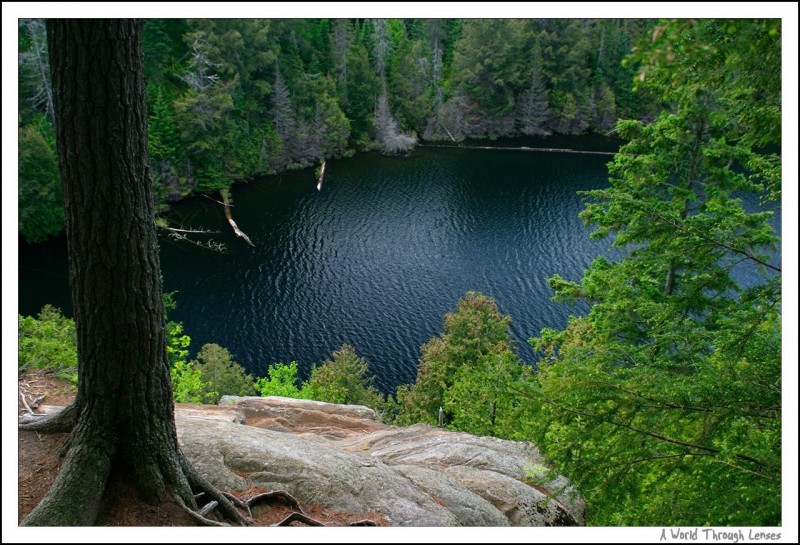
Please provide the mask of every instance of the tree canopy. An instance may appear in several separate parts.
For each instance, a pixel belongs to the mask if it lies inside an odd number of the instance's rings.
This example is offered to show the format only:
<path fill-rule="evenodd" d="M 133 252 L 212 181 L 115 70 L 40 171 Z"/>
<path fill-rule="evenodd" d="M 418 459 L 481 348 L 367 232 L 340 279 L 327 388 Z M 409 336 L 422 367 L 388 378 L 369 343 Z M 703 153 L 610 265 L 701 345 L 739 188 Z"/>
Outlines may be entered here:
<path fill-rule="evenodd" d="M 560 133 L 608 132 L 619 115 L 638 117 L 651 109 L 648 101 L 631 96 L 626 87 L 631 75 L 619 62 L 630 50 L 630 45 L 655 23 L 642 20 L 384 19 L 147 19 L 143 26 L 150 163 L 160 207 L 195 192 L 216 191 L 259 175 L 316 164 L 326 159 L 345 156 L 357 149 L 378 149 L 389 154 L 405 153 L 416 144 L 418 136 L 438 140 Z M 20 232 L 28 242 L 38 242 L 61 231 L 63 213 L 54 166 L 52 98 L 43 21 L 22 18 L 19 30 L 20 117 Z"/>
<path fill-rule="evenodd" d="M 668 108 L 649 125 L 630 120 L 618 123 L 619 132 L 629 140 L 610 165 L 610 188 L 588 192 L 582 219 L 596 227 L 594 237 L 612 237 L 614 245 L 626 249 L 626 256 L 616 262 L 598 257 L 578 283 L 556 276 L 549 281 L 559 300 L 584 299 L 593 304 L 587 316 L 573 318 L 565 330 L 545 329 L 533 344 L 545 352 L 530 399 L 538 408 L 534 438 L 589 497 L 595 524 L 779 525 L 781 521 L 781 312 L 780 263 L 773 258 L 777 239 L 769 222 L 771 211 L 749 212 L 741 199 L 747 194 L 770 202 L 780 191 L 780 158 L 763 146 L 778 143 L 779 131 L 752 118 L 751 112 L 779 113 L 780 95 L 775 83 L 759 85 L 780 70 L 780 23 L 776 21 L 712 21 L 663 22 L 655 31 L 655 40 L 639 49 L 640 87 L 659 95 Z M 734 268 L 747 264 L 759 268 L 762 277 L 753 285 L 739 285 L 732 274 Z"/>

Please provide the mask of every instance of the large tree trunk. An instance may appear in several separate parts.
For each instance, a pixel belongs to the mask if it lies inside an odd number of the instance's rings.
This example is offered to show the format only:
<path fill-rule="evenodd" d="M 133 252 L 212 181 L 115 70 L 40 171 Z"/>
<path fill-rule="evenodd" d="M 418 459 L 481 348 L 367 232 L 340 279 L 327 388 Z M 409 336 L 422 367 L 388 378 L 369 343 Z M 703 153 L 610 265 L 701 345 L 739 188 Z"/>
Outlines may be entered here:
<path fill-rule="evenodd" d="M 129 20 L 47 20 L 55 104 L 58 152 L 65 202 L 70 281 L 77 329 L 78 353 L 78 391 L 74 404 L 66 412 L 74 426 L 65 447 L 66 456 L 59 474 L 49 493 L 22 523 L 29 525 L 88 525 L 94 523 L 109 476 L 118 471 L 134 486 L 142 500 L 152 504 L 163 500 L 167 493 L 176 494 L 188 505 L 196 507 L 190 484 L 198 479 L 181 454 L 177 442 L 166 345 L 160 271 L 148 161 L 140 24 Z"/>

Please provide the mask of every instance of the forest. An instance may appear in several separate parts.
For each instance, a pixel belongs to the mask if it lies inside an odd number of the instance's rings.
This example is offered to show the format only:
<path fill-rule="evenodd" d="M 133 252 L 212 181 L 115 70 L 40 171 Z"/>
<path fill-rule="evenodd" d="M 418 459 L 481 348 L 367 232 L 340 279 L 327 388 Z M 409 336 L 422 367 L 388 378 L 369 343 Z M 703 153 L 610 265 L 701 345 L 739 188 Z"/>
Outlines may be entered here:
<path fill-rule="evenodd" d="M 308 166 L 363 150 L 402 154 L 421 141 L 595 132 L 616 134 L 626 142 L 609 164 L 609 188 L 584 192 L 583 221 L 625 253 L 618 261 L 597 257 L 578 282 L 555 275 L 548 281 L 557 301 L 586 301 L 591 309 L 566 326 L 529 333 L 541 358 L 534 367 L 521 361 L 508 332 L 512 317 L 501 315 L 492 297 L 470 291 L 445 318 L 443 331 L 421 346 L 416 381 L 385 398 L 371 384 L 367 362 L 350 346 L 344 345 L 300 382 L 296 363 L 273 363 L 266 377 L 249 377 L 223 346 L 205 345 L 193 360 L 188 356 L 189 332 L 167 319 L 167 351 L 175 401 L 217 402 L 222 394 L 281 395 L 372 406 L 398 426 L 422 422 L 477 434 L 533 442 L 587 497 L 589 523 L 597 526 L 652 525 L 781 526 L 782 458 L 781 266 L 773 257 L 780 241 L 769 224 L 771 212 L 744 210 L 741 195 L 756 195 L 764 204 L 781 202 L 781 20 L 646 21 L 619 19 L 573 20 L 145 20 L 143 34 L 150 166 L 159 207 L 196 192 L 218 191 L 263 174 Z M 53 103 L 43 22 L 29 19 L 20 25 L 20 235 L 31 243 L 60 232 L 64 220 L 53 125 Z M 76 380 L 75 325 L 48 307 L 36 318 L 20 316 L 20 369 L 46 366 L 58 359 L 62 372 Z M 760 270 L 760 283 L 740 287 L 731 271 L 745 261 Z"/>
<path fill-rule="evenodd" d="M 458 19 L 332 19 L 273 20 L 215 19 L 145 19 L 143 33 L 150 165 L 157 198 L 162 211 L 168 203 L 198 192 L 214 192 L 258 176 L 322 163 L 325 159 L 349 156 L 359 150 L 377 150 L 389 154 L 403 154 L 420 141 L 452 141 L 522 135 L 610 133 L 618 118 L 642 118 L 656 111 L 656 101 L 630 89 L 634 70 L 624 62 L 634 42 L 652 29 L 656 21 L 625 19 L 568 20 Z M 40 242 L 63 230 L 63 210 L 56 161 L 52 95 L 43 20 L 22 20 L 19 31 L 19 233 L 28 243 Z"/>

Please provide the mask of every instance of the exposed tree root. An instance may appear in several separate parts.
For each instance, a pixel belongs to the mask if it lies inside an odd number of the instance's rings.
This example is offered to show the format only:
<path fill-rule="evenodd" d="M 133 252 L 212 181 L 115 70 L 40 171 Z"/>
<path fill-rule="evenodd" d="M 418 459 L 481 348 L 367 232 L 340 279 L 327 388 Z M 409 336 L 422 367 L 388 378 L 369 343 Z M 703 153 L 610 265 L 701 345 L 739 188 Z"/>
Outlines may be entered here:
<path fill-rule="evenodd" d="M 219 505 L 217 501 L 212 501 L 202 507 L 197 513 L 201 516 L 205 516 L 213 510 Z"/>
<path fill-rule="evenodd" d="M 236 506 L 243 509 L 249 509 L 249 505 L 234 495 L 228 492 L 222 491 L 222 495 L 232 502 Z"/>
<path fill-rule="evenodd" d="M 230 527 L 230 524 L 219 522 L 206 518 L 201 512 L 197 512 L 187 506 L 179 495 L 175 493 L 174 498 L 176 502 L 189 516 L 202 525 L 209 526 L 215 526 Z"/>
<path fill-rule="evenodd" d="M 249 499 L 246 503 L 249 508 L 250 508 L 259 503 L 263 503 L 267 502 L 271 503 L 277 500 L 280 500 L 289 505 L 293 509 L 304 514 L 304 512 L 298 500 L 286 492 L 282 491 L 274 491 L 272 492 L 259 494 Z"/>
<path fill-rule="evenodd" d="M 90 434 L 85 441 L 79 442 L 67 451 L 63 464 L 52 486 L 40 503 L 34 508 L 22 522 L 23 526 L 88 526 L 94 524 L 101 507 L 103 494 L 112 468 L 112 457 L 107 438 Z M 73 433 L 80 431 L 79 427 Z"/>
<path fill-rule="evenodd" d="M 184 471 L 188 478 L 191 485 L 194 490 L 201 490 L 209 495 L 212 499 L 218 503 L 216 508 L 224 518 L 243 526 L 252 525 L 253 521 L 251 518 L 243 516 L 236 508 L 233 502 L 229 500 L 226 494 L 214 486 L 194 469 L 187 461 L 184 465 Z"/>
<path fill-rule="evenodd" d="M 28 431 L 33 431 L 47 433 L 60 433 L 72 431 L 77 421 L 77 414 L 73 403 L 66 407 L 60 411 L 50 414 L 44 415 L 30 414 L 20 415 L 18 422 L 18 429 Z"/>
<path fill-rule="evenodd" d="M 281 521 L 277 523 L 272 525 L 274 527 L 287 526 L 293 522 L 298 521 L 310 526 L 326 526 L 323 523 L 310 518 L 304 514 L 297 512 L 293 512 Z"/>
<path fill-rule="evenodd" d="M 40 403 L 45 397 L 45 395 L 41 395 L 35 399 L 29 404 L 26 397 L 24 393 L 20 391 L 19 395 L 26 410 L 29 415 L 37 416 L 33 409 L 37 408 Z"/>
<path fill-rule="evenodd" d="M 304 514 L 299 512 L 293 512 L 281 521 L 272 525 L 273 527 L 286 526 L 290 525 L 293 522 L 301 522 L 310 526 L 327 526 L 326 524 L 311 518 Z M 373 521 L 368 519 L 364 519 L 349 524 L 347 525 L 352 527 L 363 526 L 379 526 Z"/>
<path fill-rule="evenodd" d="M 266 493 L 259 494 L 251 498 L 245 503 L 249 509 L 259 503 L 271 503 L 277 500 L 281 501 L 287 504 L 295 510 L 282 520 L 272 525 L 274 527 L 283 526 L 287 526 L 294 522 L 300 522 L 310 526 L 328 526 L 323 523 L 307 516 L 301 506 L 299 501 L 291 495 L 284 491 L 275 491 Z M 377 523 L 368 519 L 363 519 L 350 524 L 347 526 L 377 526 Z"/>

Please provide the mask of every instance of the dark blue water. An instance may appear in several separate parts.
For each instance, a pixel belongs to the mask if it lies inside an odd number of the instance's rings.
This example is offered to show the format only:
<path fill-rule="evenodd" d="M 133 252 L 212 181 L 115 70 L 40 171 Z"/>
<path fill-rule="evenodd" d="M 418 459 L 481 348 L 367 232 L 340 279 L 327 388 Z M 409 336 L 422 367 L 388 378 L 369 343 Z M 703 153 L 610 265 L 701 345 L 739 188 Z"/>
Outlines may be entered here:
<path fill-rule="evenodd" d="M 477 290 L 496 298 L 500 311 L 512 317 L 512 333 L 522 358 L 529 362 L 536 359 L 526 340 L 545 327 L 565 327 L 569 315 L 586 309 L 550 301 L 552 293 L 545 281 L 554 274 L 578 281 L 593 258 L 607 250 L 608 243 L 588 240 L 589 229 L 576 217 L 582 206 L 577 191 L 605 187 L 610 156 L 421 148 L 407 158 L 388 158 L 371 154 L 328 163 L 324 185 L 319 192 L 311 169 L 285 174 L 233 188 L 233 217 L 257 246 L 253 249 L 233 236 L 219 204 L 199 197 L 178 204 L 168 216 L 174 225 L 220 230 L 212 238 L 226 244 L 229 253 L 220 255 L 161 237 L 161 259 L 165 289 L 176 292 L 177 308 L 169 317 L 182 323 L 192 339 L 192 354 L 204 343 L 214 342 L 226 347 L 251 373 L 262 376 L 270 363 L 299 361 L 302 376 L 344 342 L 350 344 L 369 362 L 379 388 L 387 392 L 415 378 L 420 345 L 441 332 L 445 315 L 468 290 Z M 47 302 L 70 312 L 64 243 L 58 240 L 43 246 L 22 248 L 20 259 L 20 314 L 34 314 Z"/>

